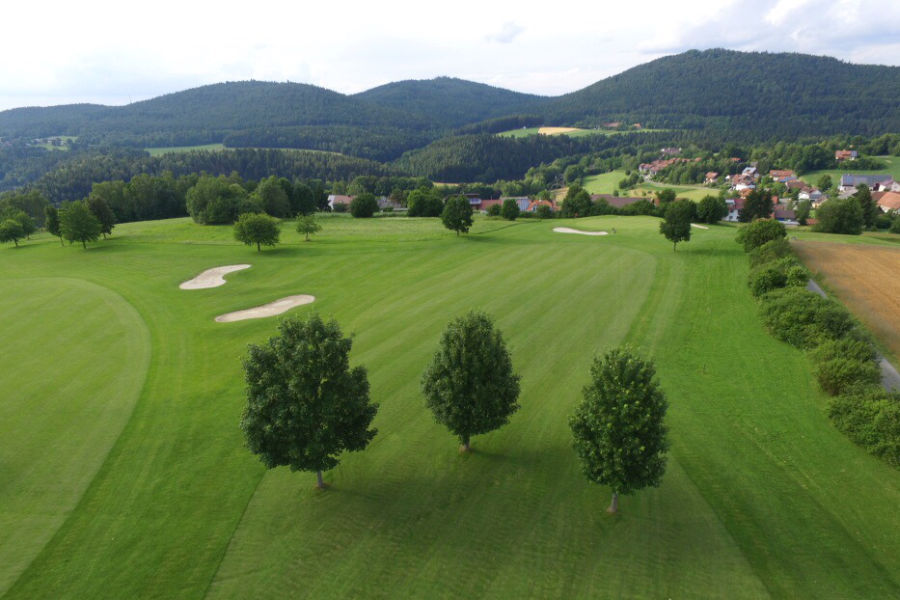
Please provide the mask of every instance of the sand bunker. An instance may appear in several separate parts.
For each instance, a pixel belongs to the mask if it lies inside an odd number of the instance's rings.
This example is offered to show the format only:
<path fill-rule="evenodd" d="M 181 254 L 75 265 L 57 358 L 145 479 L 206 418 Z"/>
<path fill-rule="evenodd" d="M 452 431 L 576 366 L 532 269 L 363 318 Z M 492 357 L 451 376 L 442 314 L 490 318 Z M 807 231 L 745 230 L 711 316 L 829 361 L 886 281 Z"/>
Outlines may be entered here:
<path fill-rule="evenodd" d="M 583 231 L 570 228 L 566 227 L 557 227 L 553 229 L 553 231 L 559 233 L 578 234 L 592 236 L 604 236 L 609 234 L 605 231 Z"/>
<path fill-rule="evenodd" d="M 250 268 L 251 264 L 240 264 L 238 265 L 231 265 L 213 268 L 204 271 L 192 279 L 184 282 L 179 285 L 180 289 L 186 290 L 205 289 L 223 286 L 226 282 L 224 275 L 232 272 Z"/>
<path fill-rule="evenodd" d="M 310 295 L 292 295 L 264 305 L 244 310 L 228 313 L 215 317 L 215 322 L 229 322 L 273 316 L 281 314 L 294 307 L 311 303 L 315 300 L 315 297 Z"/>
<path fill-rule="evenodd" d="M 540 127 L 537 133 L 544 135 L 555 135 L 569 133 L 581 130 L 579 128 L 569 127 Z"/>
<path fill-rule="evenodd" d="M 701 225 L 692 223 L 691 226 L 695 228 L 706 230 L 710 229 L 709 228 L 708 226 Z"/>

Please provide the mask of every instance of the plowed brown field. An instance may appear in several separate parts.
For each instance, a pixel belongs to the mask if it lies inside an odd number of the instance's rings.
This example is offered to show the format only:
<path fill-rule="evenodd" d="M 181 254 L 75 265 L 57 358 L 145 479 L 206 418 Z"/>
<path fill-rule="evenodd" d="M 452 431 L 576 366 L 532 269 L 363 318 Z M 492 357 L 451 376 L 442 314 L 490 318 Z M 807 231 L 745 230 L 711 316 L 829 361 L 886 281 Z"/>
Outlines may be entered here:
<path fill-rule="evenodd" d="M 854 245 L 825 242 L 794 242 L 792 245 L 801 259 L 814 274 L 824 276 L 824 282 L 853 313 L 884 343 L 894 356 L 900 358 L 900 249 L 866 245 Z"/>

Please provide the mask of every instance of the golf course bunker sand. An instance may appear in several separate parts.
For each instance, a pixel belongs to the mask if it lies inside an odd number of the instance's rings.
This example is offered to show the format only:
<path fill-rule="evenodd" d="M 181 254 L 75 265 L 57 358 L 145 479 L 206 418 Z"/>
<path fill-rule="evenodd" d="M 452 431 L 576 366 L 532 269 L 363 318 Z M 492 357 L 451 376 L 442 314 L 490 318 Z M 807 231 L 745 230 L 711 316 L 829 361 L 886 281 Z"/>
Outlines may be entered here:
<path fill-rule="evenodd" d="M 269 317 L 281 314 L 297 306 L 308 304 L 315 301 L 315 297 L 310 295 L 293 295 L 272 302 L 267 304 L 252 308 L 220 315 L 215 318 L 215 322 L 231 322 L 243 320 Z"/>
<path fill-rule="evenodd" d="M 179 288 L 185 290 L 207 289 L 221 286 L 227 283 L 223 276 L 229 273 L 250 268 L 251 264 L 239 264 L 219 267 L 208 269 L 191 279 L 180 284 Z"/>
<path fill-rule="evenodd" d="M 557 227 L 552 230 L 557 233 L 578 234 L 592 236 L 604 236 L 609 234 L 605 231 L 583 231 L 570 228 L 566 227 Z"/>
<path fill-rule="evenodd" d="M 705 230 L 708 230 L 709 228 L 708 226 L 692 223 L 691 226 L 692 227 Z"/>

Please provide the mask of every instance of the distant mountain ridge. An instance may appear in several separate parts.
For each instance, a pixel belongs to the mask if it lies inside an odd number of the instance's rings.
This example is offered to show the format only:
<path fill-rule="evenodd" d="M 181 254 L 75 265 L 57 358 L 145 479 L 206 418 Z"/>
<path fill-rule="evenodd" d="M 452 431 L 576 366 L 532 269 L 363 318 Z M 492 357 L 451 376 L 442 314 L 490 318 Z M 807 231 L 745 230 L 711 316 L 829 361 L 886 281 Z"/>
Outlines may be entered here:
<path fill-rule="evenodd" d="M 612 120 L 670 129 L 713 129 L 759 135 L 875 134 L 900 129 L 900 67 L 848 64 L 832 58 L 795 54 L 752 53 L 720 49 L 689 52 L 657 59 L 563 96 L 543 97 L 448 77 L 390 83 L 351 96 L 307 84 L 243 81 L 204 86 L 118 107 L 82 105 L 16 109 L 0 112 L 0 138 L 36 138 L 58 135 L 79 136 L 79 142 L 90 145 L 107 144 L 136 147 L 203 144 L 220 141 L 232 146 L 308 148 L 341 152 L 382 161 L 395 159 L 403 151 L 424 146 L 461 128 L 478 132 L 478 123 L 519 115 L 550 125 L 597 126 Z"/>

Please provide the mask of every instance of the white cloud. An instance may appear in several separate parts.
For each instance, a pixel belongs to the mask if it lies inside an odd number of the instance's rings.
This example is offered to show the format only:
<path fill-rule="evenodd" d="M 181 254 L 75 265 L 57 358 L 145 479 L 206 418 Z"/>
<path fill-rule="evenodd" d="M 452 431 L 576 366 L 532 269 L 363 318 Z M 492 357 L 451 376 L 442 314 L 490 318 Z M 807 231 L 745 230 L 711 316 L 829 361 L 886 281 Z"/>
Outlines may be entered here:
<path fill-rule="evenodd" d="M 0 39 L 0 109 L 24 105 L 91 101 L 117 104 L 218 81 L 255 79 L 311 83 L 349 94 L 391 81 L 447 75 L 471 79 L 522 91 L 552 95 L 569 92 L 659 56 L 695 48 L 723 47 L 745 50 L 792 51 L 831 55 L 853 61 L 900 65 L 900 3 L 896 0 L 650 0 L 640 3 L 585 3 L 580 0 L 558 0 L 550 5 L 543 0 L 496 1 L 460 0 L 451 5 L 427 5 L 411 0 L 282 3 L 278 0 L 195 2 L 168 0 L 139 4 L 108 0 L 54 1 L 39 3 L 14 2 L 4 8 L 4 32 Z"/>
<path fill-rule="evenodd" d="M 511 21 L 505 23 L 499 31 L 486 37 L 487 41 L 492 41 L 504 44 L 510 43 L 524 31 L 524 28 Z"/>

